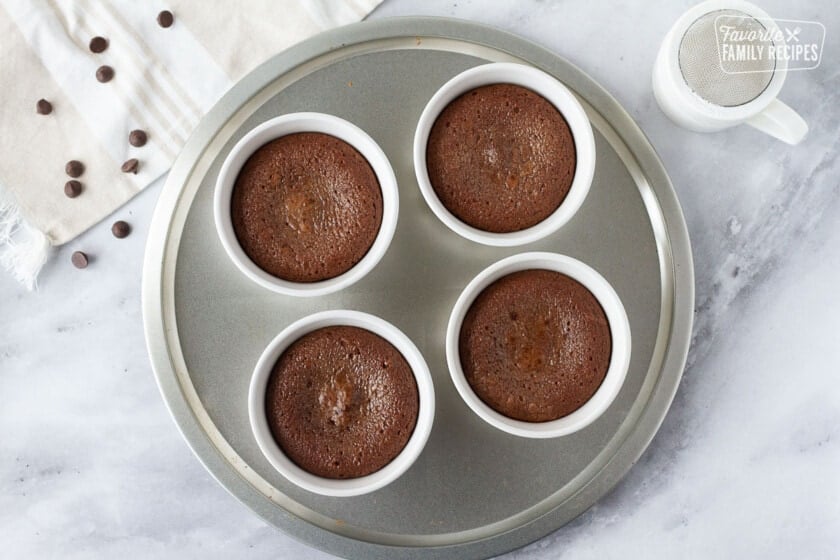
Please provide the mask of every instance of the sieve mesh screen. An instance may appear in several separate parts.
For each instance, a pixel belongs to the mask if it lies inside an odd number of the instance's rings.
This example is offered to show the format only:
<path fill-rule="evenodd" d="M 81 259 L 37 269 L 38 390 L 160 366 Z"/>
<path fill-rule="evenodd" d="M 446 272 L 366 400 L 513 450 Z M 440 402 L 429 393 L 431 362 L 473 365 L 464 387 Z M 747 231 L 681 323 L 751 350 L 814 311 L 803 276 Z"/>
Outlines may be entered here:
<path fill-rule="evenodd" d="M 708 13 L 697 19 L 687 30 L 680 43 L 678 60 L 681 72 L 686 83 L 698 96 L 713 104 L 726 107 L 731 107 L 748 103 L 760 95 L 767 87 L 772 79 L 775 62 L 767 56 L 767 49 L 774 44 L 771 40 L 757 41 L 726 41 L 732 45 L 763 45 L 763 56 L 750 58 L 743 60 L 727 60 L 726 67 L 730 73 L 724 73 L 719 56 L 718 41 L 715 30 L 715 24 L 732 26 L 740 32 L 762 31 L 766 29 L 762 23 L 743 12 L 735 10 L 719 10 Z"/>

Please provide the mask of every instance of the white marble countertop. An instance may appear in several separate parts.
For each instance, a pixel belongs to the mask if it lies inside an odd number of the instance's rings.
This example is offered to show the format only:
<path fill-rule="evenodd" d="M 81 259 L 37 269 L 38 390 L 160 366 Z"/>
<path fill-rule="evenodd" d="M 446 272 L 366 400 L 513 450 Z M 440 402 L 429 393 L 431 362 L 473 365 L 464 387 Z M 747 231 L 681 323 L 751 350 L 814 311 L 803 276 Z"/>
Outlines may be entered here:
<path fill-rule="evenodd" d="M 494 1 L 387 0 L 371 17 L 417 14 L 454 16 L 488 23 L 535 40 L 572 60 L 604 85 L 633 114 L 664 160 L 683 204 L 693 244 L 697 285 L 695 338 L 685 376 L 669 415 L 647 452 L 618 487 L 591 510 L 547 538 L 507 556 L 511 558 L 828 558 L 840 551 L 840 241 L 840 47 L 840 12 L 831 0 L 792 4 L 781 0 L 759 1 L 775 17 L 821 21 L 827 28 L 826 53 L 819 69 L 791 74 L 780 96 L 810 122 L 811 130 L 804 144 L 791 148 L 746 127 L 708 136 L 679 130 L 660 112 L 650 92 L 650 72 L 658 44 L 668 27 L 691 2 Z M 42 274 L 40 292 L 26 293 L 6 275 L 0 275 L 0 535 L 4 558 L 193 558 L 331 558 L 267 526 L 218 485 L 191 454 L 161 401 L 146 354 L 140 314 L 140 281 L 144 243 L 159 184 L 143 193 L 115 215 L 134 224 L 134 234 L 119 243 L 110 236 L 108 220 L 61 249 Z M 69 264 L 70 252 L 81 248 L 99 257 L 82 273 Z"/>

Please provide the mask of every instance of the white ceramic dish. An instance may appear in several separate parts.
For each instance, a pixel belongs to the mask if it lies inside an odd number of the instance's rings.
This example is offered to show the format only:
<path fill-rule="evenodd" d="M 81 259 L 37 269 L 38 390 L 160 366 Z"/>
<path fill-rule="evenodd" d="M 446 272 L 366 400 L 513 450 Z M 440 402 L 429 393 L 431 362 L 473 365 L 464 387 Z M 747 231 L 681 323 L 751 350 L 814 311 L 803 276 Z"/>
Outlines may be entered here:
<path fill-rule="evenodd" d="M 481 418 L 496 428 L 514 435 L 532 438 L 551 438 L 570 434 L 580 430 L 592 423 L 608 408 L 620 390 L 628 369 L 631 351 L 631 336 L 629 323 L 624 307 L 612 286 L 597 272 L 587 265 L 571 257 L 547 252 L 532 252 L 514 255 L 496 262 L 485 269 L 474 278 L 461 293 L 451 313 L 446 334 L 446 356 L 451 377 L 458 392 L 471 409 Z M 502 415 L 483 402 L 474 392 L 465 377 L 461 365 L 458 342 L 463 319 L 476 297 L 488 286 L 497 280 L 511 273 L 530 269 L 543 269 L 556 271 L 568 275 L 583 284 L 598 300 L 605 312 L 609 324 L 612 341 L 612 352 L 606 376 L 595 394 L 580 408 L 568 415 L 553 421 L 534 423 L 516 420 Z"/>
<path fill-rule="evenodd" d="M 278 472 L 291 482 L 311 492 L 329 496 L 342 497 L 361 495 L 380 489 L 395 480 L 408 470 L 423 450 L 432 428 L 435 408 L 435 397 L 432 379 L 424 358 L 412 341 L 400 330 L 381 318 L 362 312 L 347 310 L 330 310 L 309 315 L 291 324 L 273 339 L 259 359 L 254 371 L 249 390 L 249 415 L 251 427 L 261 451 Z M 314 475 L 300 468 L 283 453 L 271 434 L 265 411 L 265 392 L 272 369 L 287 347 L 302 336 L 320 328 L 335 325 L 344 325 L 364 328 L 388 340 L 405 358 L 412 370 L 417 386 L 419 398 L 419 409 L 414 431 L 402 451 L 385 467 L 367 476 L 350 479 L 329 479 Z"/>
<path fill-rule="evenodd" d="M 355 283 L 372 270 L 385 254 L 393 237 L 398 217 L 399 199 L 397 183 L 391 164 L 382 150 L 370 136 L 354 124 L 334 116 L 320 113 L 303 112 L 283 115 L 264 122 L 249 132 L 234 146 L 225 160 L 218 175 L 214 196 L 214 216 L 217 232 L 227 254 L 238 268 L 249 278 L 261 286 L 281 294 L 296 296 L 320 296 L 338 291 Z M 252 154 L 266 143 L 283 136 L 300 132 L 319 132 L 334 136 L 352 145 L 363 155 L 371 166 L 378 180 L 382 195 L 382 223 L 373 244 L 363 258 L 353 267 L 341 275 L 321 281 L 308 283 L 291 282 L 274 276 L 260 268 L 245 254 L 238 241 L 233 228 L 230 212 L 230 201 L 234 185 L 241 168 Z"/>
<path fill-rule="evenodd" d="M 418 122 L 414 137 L 413 156 L 415 171 L 419 187 L 427 204 L 437 217 L 449 228 L 467 239 L 490 246 L 518 246 L 536 241 L 554 232 L 571 219 L 580 207 L 587 195 L 594 175 L 595 163 L 595 146 L 592 128 L 583 108 L 569 89 L 553 77 L 533 67 L 514 63 L 491 63 L 472 68 L 457 75 L 444 84 L 427 103 Z M 470 226 L 456 217 L 441 203 L 430 182 L 426 164 L 426 146 L 431 129 L 439 115 L 448 104 L 464 93 L 478 87 L 498 83 L 508 83 L 525 87 L 539 94 L 555 106 L 568 123 L 575 143 L 576 153 L 576 168 L 572 184 L 566 197 L 557 209 L 544 220 L 527 229 L 508 233 L 492 233 Z"/>

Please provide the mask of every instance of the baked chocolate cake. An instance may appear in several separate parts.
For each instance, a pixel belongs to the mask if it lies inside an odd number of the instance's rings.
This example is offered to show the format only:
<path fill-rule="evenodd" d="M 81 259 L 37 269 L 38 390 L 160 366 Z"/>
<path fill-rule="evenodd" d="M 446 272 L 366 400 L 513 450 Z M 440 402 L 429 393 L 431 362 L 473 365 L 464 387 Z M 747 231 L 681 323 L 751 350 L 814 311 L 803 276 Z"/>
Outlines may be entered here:
<path fill-rule="evenodd" d="M 460 360 L 466 379 L 478 397 L 496 411 L 510 418 L 530 422 L 542 422 L 554 420 L 570 414 L 588 401 L 601 385 L 610 363 L 612 343 L 609 324 L 602 308 L 592 293 L 576 280 L 555 271 L 535 269 L 512 273 L 501 278 L 482 291 L 471 305 L 462 324 L 459 339 Z"/>
<path fill-rule="evenodd" d="M 234 231 L 243 250 L 255 264 L 275 277 L 294 282 L 315 282 L 335 277 L 349 270 L 363 258 L 374 242 L 382 221 L 382 194 L 376 175 L 367 160 L 350 144 L 327 134 L 306 132 L 287 135 L 265 144 L 249 158 L 238 175 L 232 194 L 231 213 Z"/>
<path fill-rule="evenodd" d="M 572 184 L 576 166 L 576 149 L 570 128 L 561 113 L 543 97 L 526 88 L 510 84 L 494 84 L 473 89 L 454 100 L 441 112 L 430 131 L 426 155 L 430 182 L 442 204 L 457 218 L 469 225 L 488 232 L 505 233 L 523 230 L 541 222 L 556 210 L 564 200 Z"/>
<path fill-rule="evenodd" d="M 384 338 L 364 329 L 347 326 L 329 326 L 306 334 L 287 348 L 275 365 L 268 383 L 265 403 L 268 422 L 275 441 L 292 461 L 308 472 L 323 477 L 337 479 L 356 478 L 376 472 L 392 461 L 406 445 L 414 429 L 419 409 L 419 394 L 411 368 L 400 352 Z"/>

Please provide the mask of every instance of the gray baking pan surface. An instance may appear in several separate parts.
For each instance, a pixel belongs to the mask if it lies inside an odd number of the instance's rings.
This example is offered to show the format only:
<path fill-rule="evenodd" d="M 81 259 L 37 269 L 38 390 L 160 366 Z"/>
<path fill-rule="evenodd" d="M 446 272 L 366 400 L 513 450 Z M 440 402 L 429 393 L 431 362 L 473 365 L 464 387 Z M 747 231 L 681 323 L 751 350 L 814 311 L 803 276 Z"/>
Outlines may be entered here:
<path fill-rule="evenodd" d="M 268 522 L 310 545 L 347 558 L 481 558 L 503 553 L 548 534 L 584 511 L 612 488 L 639 457 L 659 427 L 678 386 L 690 340 L 694 284 L 690 248 L 683 217 L 672 186 L 652 147 L 624 109 L 585 73 L 557 55 L 513 35 L 471 23 L 442 19 L 398 18 L 357 24 L 323 34 L 272 58 L 233 87 L 199 125 L 172 168 L 154 216 L 145 259 L 143 297 L 146 337 L 157 381 L 174 418 L 196 455 L 226 489 Z M 273 470 L 258 448 L 247 421 L 247 392 L 253 367 L 266 344 L 289 323 L 311 312 L 333 308 L 349 308 L 374 313 L 400 327 L 418 346 L 430 365 L 438 402 L 433 432 L 420 458 L 405 475 L 384 489 L 355 498 L 325 498 L 294 487 Z M 632 358 L 626 382 L 614 403 L 598 421 L 574 435 L 548 440 L 531 440 L 508 435 L 485 424 L 461 401 L 447 373 L 443 339 L 449 312 L 461 290 L 476 273 L 502 257 L 529 250 L 555 251 L 575 257 L 594 267 L 613 285 L 626 307 L 632 331 Z M 246 279 L 227 258 L 214 229 L 212 199 L 216 175 L 230 147 L 250 129 L 273 116 L 296 111 L 318 111 L 337 115 L 362 127 L 383 147 L 395 170 L 400 190 L 400 217 L 392 245 L 378 267 L 352 288 L 325 297 L 296 299 L 271 293 Z M 533 65 L 555 76 L 577 94 L 593 123 L 598 164 L 590 194 L 575 218 L 548 239 L 518 248 L 489 248 L 464 240 L 441 224 L 426 206 L 415 181 L 411 158 L 414 128 L 423 107 L 439 86 L 460 71 L 490 61 L 513 61 Z"/>

